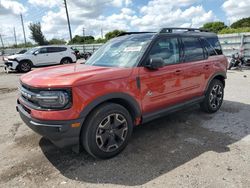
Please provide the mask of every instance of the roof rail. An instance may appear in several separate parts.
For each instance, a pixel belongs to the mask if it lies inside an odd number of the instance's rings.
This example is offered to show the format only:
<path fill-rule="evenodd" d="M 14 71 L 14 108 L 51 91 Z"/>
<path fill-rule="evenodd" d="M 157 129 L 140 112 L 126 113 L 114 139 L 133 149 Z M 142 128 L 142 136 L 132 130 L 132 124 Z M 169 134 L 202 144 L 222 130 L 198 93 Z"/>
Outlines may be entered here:
<path fill-rule="evenodd" d="M 174 29 L 175 30 L 185 30 L 187 32 L 191 32 L 189 31 L 193 32 L 197 31 L 202 32 L 209 32 L 209 31 L 205 29 L 195 28 L 177 28 L 179 27 L 173 28 L 175 27 L 171 28 L 172 27 L 168 28 L 163 28 L 158 32 L 161 33 L 172 33 Z"/>
<path fill-rule="evenodd" d="M 117 35 L 117 37 L 127 35 L 135 34 L 139 34 L 152 33 L 157 33 L 155 32 L 124 32 L 122 33 Z"/>

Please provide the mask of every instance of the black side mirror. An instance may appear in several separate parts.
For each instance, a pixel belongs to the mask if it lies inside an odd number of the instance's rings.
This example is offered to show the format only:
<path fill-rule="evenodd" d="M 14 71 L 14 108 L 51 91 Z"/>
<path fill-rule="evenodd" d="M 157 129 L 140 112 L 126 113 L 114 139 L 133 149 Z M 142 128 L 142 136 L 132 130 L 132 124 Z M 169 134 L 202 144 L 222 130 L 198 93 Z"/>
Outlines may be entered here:
<path fill-rule="evenodd" d="M 36 56 L 38 53 L 39 55 L 39 51 L 36 51 L 32 54 Z"/>
<path fill-rule="evenodd" d="M 147 68 L 152 70 L 156 70 L 163 67 L 165 62 L 164 61 L 162 58 L 150 58 L 149 62 L 146 66 Z"/>

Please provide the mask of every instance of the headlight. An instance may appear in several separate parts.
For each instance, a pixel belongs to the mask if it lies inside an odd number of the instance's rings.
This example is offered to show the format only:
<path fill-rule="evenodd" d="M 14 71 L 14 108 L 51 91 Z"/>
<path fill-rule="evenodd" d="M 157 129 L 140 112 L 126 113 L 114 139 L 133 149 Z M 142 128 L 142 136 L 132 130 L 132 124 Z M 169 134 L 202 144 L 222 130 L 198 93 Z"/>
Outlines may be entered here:
<path fill-rule="evenodd" d="M 54 109 L 60 109 L 69 107 L 71 104 L 71 95 L 69 92 L 65 91 L 40 91 L 39 93 L 32 97 L 38 104 L 39 106 L 43 108 Z"/>

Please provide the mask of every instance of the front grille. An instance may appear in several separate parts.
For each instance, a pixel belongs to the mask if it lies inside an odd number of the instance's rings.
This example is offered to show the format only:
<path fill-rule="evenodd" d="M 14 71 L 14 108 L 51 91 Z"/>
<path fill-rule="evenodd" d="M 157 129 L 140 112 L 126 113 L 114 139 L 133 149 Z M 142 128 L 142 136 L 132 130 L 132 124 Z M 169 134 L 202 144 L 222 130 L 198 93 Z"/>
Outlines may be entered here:
<path fill-rule="evenodd" d="M 38 94 L 39 90 L 37 89 L 33 89 L 27 86 L 23 85 L 22 85 L 20 89 L 21 96 L 24 101 L 37 107 L 38 107 L 38 104 L 36 100 L 34 100 L 34 96 Z"/>
<path fill-rule="evenodd" d="M 9 67 L 10 66 L 11 68 L 13 64 L 9 62 L 5 62 L 4 64 Z"/>

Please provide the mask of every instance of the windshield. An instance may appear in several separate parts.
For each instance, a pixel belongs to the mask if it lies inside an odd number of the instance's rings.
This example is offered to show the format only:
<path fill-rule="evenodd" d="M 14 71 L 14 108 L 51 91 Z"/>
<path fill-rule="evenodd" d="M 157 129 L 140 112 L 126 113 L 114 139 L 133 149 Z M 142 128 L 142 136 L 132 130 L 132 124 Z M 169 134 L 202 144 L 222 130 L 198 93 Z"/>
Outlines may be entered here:
<path fill-rule="evenodd" d="M 148 34 L 144 35 L 136 34 L 138 35 L 133 35 L 122 37 L 116 38 L 110 41 L 105 44 L 100 48 L 87 60 L 86 64 L 89 65 L 99 66 L 114 67 L 133 67 L 137 65 L 140 58 L 143 54 L 147 46 L 151 40 L 153 35 L 154 34 Z"/>
<path fill-rule="evenodd" d="M 35 48 L 30 49 L 25 53 L 28 54 L 32 54 L 40 48 L 37 47 Z"/>

